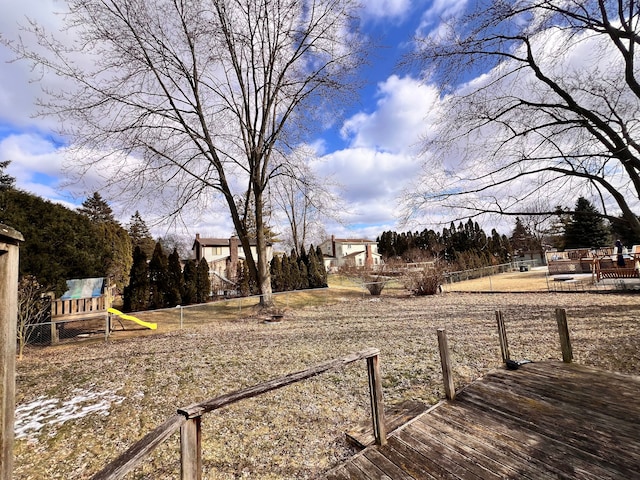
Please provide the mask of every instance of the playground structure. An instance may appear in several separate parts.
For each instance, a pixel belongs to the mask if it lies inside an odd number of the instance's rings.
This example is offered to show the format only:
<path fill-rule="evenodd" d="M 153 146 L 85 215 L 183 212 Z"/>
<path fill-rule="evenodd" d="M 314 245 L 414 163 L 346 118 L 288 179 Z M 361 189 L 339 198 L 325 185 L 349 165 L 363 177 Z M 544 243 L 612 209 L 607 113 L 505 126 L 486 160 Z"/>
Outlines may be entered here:
<path fill-rule="evenodd" d="M 68 291 L 60 298 L 52 300 L 51 305 L 50 341 L 52 345 L 59 343 L 61 336 L 70 337 L 81 335 L 86 336 L 86 332 L 104 331 L 105 338 L 108 338 L 112 330 L 112 316 L 116 316 L 124 329 L 121 319 L 131 321 L 150 329 L 156 330 L 158 326 L 154 323 L 145 322 L 133 316 L 125 314 L 112 307 L 114 295 L 114 287 L 110 285 L 108 278 L 88 278 L 88 279 L 67 280 Z"/>

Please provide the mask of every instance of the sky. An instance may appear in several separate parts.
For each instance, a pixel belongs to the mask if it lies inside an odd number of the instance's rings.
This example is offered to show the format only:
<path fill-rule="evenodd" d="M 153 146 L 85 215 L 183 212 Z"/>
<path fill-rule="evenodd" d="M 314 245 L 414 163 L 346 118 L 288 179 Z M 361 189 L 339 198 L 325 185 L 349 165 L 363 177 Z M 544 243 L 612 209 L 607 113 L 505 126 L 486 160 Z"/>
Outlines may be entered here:
<path fill-rule="evenodd" d="M 434 34 L 441 28 L 443 19 L 454 19 L 473 6 L 472 0 L 364 0 L 360 15 L 362 31 L 376 41 L 377 48 L 370 52 L 369 63 L 360 73 L 365 85 L 351 105 L 344 105 L 346 114 L 329 129 L 315 131 L 310 141 L 319 158 L 313 165 L 318 174 L 338 181 L 344 205 L 341 223 L 327 222 L 326 234 L 341 237 L 376 239 L 385 230 L 404 231 L 418 227 L 400 224 L 400 198 L 423 172 L 424 158 L 419 146 L 436 120 L 442 100 L 438 88 L 420 79 L 418 73 L 397 67 L 399 60 L 413 48 L 411 40 L 417 34 Z M 42 85 L 36 81 L 39 71 L 32 71 L 27 63 L 11 61 L 15 55 L 0 43 L 0 161 L 11 160 L 7 173 L 16 178 L 16 187 L 74 208 L 95 191 L 102 191 L 99 172 L 89 172 L 83 184 L 69 182 L 69 160 L 65 155 L 68 141 L 56 137 L 54 120 L 50 117 L 37 117 L 35 101 L 41 94 Z M 194 210 L 182 224 L 167 226 L 161 211 L 149 211 L 145 205 L 121 205 L 117 199 L 104 194 L 119 219 L 125 226 L 137 207 L 156 237 L 172 233 L 192 238 L 196 233 L 211 237 L 225 237 L 234 233 L 230 219 L 223 209 L 202 212 Z M 17 38 L 20 34 L 19 24 L 26 24 L 28 17 L 54 32 L 61 32 L 60 13 L 64 0 L 4 0 L 0 12 L 0 31 L 5 38 Z M 509 223 L 481 225 L 487 233 L 495 227 L 509 234 Z M 483 81 L 482 71 L 467 79 L 469 85 Z M 426 221 L 420 228 L 441 228 Z M 445 212 L 441 218 L 447 220 Z"/>
<path fill-rule="evenodd" d="M 362 12 L 362 28 L 366 34 L 372 36 L 381 47 L 370 53 L 370 64 L 361 71 L 366 83 L 358 99 L 348 107 L 346 117 L 331 130 L 317 133 L 314 140 L 321 158 L 317 168 L 321 175 L 331 175 L 338 180 L 346 207 L 342 224 L 327 224 L 327 233 L 342 237 L 361 237 L 374 238 L 386 230 L 396 230 L 398 197 L 406 183 L 418 173 L 421 164 L 416 156 L 416 148 L 424 129 L 425 116 L 437 97 L 436 91 L 396 67 L 399 58 L 409 51 L 411 36 L 420 29 L 437 28 L 439 19 L 463 10 L 466 0 L 366 0 Z M 16 178 L 16 187 L 74 208 L 95 190 L 100 190 L 100 185 L 68 184 L 65 140 L 55 137 L 53 118 L 36 116 L 35 99 L 40 96 L 41 84 L 34 80 L 37 76 L 26 62 L 12 62 L 13 54 L 4 45 L 0 47 L 0 160 L 11 160 L 7 173 Z M 61 3 L 57 0 L 3 0 L 0 30 L 8 39 L 20 36 L 19 25 L 24 25 L 28 16 L 54 31 L 59 30 Z M 180 226 L 180 234 L 225 237 L 233 232 L 228 215 L 223 214 L 195 216 L 188 225 Z M 126 224 L 133 213 L 130 206 L 119 208 L 117 199 L 106 197 L 122 223 Z M 162 224 L 153 229 L 160 236 L 167 230 Z M 141 207 L 143 218 L 150 219 L 154 214 Z"/>

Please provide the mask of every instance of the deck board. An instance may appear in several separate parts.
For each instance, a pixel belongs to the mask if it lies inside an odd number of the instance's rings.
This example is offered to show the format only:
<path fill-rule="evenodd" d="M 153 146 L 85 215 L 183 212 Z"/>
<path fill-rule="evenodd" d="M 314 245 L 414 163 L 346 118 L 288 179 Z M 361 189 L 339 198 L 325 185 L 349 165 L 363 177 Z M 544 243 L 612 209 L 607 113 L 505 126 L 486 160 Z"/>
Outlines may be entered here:
<path fill-rule="evenodd" d="M 399 480 L 441 478 L 467 480 L 492 479 L 621 479 L 640 478 L 640 377 L 610 373 L 579 365 L 556 362 L 541 362 L 523 365 L 517 371 L 497 370 L 464 388 L 453 402 L 445 402 L 421 415 L 389 436 L 387 445 L 369 447 L 326 475 L 332 480 L 373 478 Z"/>

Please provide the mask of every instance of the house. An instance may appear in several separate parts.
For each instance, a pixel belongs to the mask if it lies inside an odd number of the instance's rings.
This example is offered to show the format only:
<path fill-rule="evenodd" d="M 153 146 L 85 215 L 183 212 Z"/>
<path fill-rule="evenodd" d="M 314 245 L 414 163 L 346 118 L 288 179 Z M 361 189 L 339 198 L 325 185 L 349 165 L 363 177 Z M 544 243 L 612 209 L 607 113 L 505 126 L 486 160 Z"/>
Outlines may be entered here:
<path fill-rule="evenodd" d="M 227 239 L 223 238 L 203 238 L 197 233 L 192 249 L 197 263 L 203 258 L 208 262 L 213 291 L 234 289 L 235 283 L 237 279 L 237 268 L 238 262 L 246 260 L 246 255 L 238 237 L 234 236 Z M 250 241 L 251 254 L 257 261 L 257 244 L 255 240 Z M 267 260 L 271 261 L 273 254 L 272 244 L 267 244 Z"/>
<path fill-rule="evenodd" d="M 378 252 L 378 246 L 376 241 L 364 239 L 339 239 L 332 235 L 331 239 L 322 242 L 319 246 L 323 254 L 326 271 L 334 271 L 343 266 L 367 267 L 373 269 L 383 264 L 382 256 Z"/>

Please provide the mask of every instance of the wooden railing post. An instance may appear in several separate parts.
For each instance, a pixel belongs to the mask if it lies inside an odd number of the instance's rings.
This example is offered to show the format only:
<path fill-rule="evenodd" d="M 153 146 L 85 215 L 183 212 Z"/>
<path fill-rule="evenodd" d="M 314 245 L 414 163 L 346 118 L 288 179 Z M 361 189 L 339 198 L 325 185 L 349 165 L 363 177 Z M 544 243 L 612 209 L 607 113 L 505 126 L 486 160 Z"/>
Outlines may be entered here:
<path fill-rule="evenodd" d="M 11 480 L 13 467 L 14 426 L 15 408 L 15 371 L 18 301 L 19 244 L 24 241 L 22 234 L 11 228 L 0 224 L 0 480 Z"/>
<path fill-rule="evenodd" d="M 188 419 L 181 427 L 180 432 L 181 460 L 181 480 L 202 480 L 201 439 L 201 416 Z"/>
<path fill-rule="evenodd" d="M 373 430 L 377 445 L 384 445 L 387 443 L 383 401 L 381 379 L 379 361 L 379 357 L 377 354 L 367 358 L 367 364 L 369 383 Z"/>
<path fill-rule="evenodd" d="M 499 337 L 500 349 L 501 347 L 502 362 L 506 364 L 506 363 L 510 358 L 510 354 L 507 339 L 506 331 L 502 311 L 495 311 L 497 323 Z"/>
<path fill-rule="evenodd" d="M 558 327 L 563 358 L 563 362 L 567 363 L 571 363 L 573 359 L 572 348 L 568 328 L 566 313 L 565 309 L 557 308 L 555 311 Z"/>
<path fill-rule="evenodd" d="M 448 347 L 448 343 L 445 329 L 437 329 L 438 342 L 442 367 L 444 385 L 446 397 L 449 400 L 455 400 L 455 389 L 453 380 L 450 356 Z"/>

